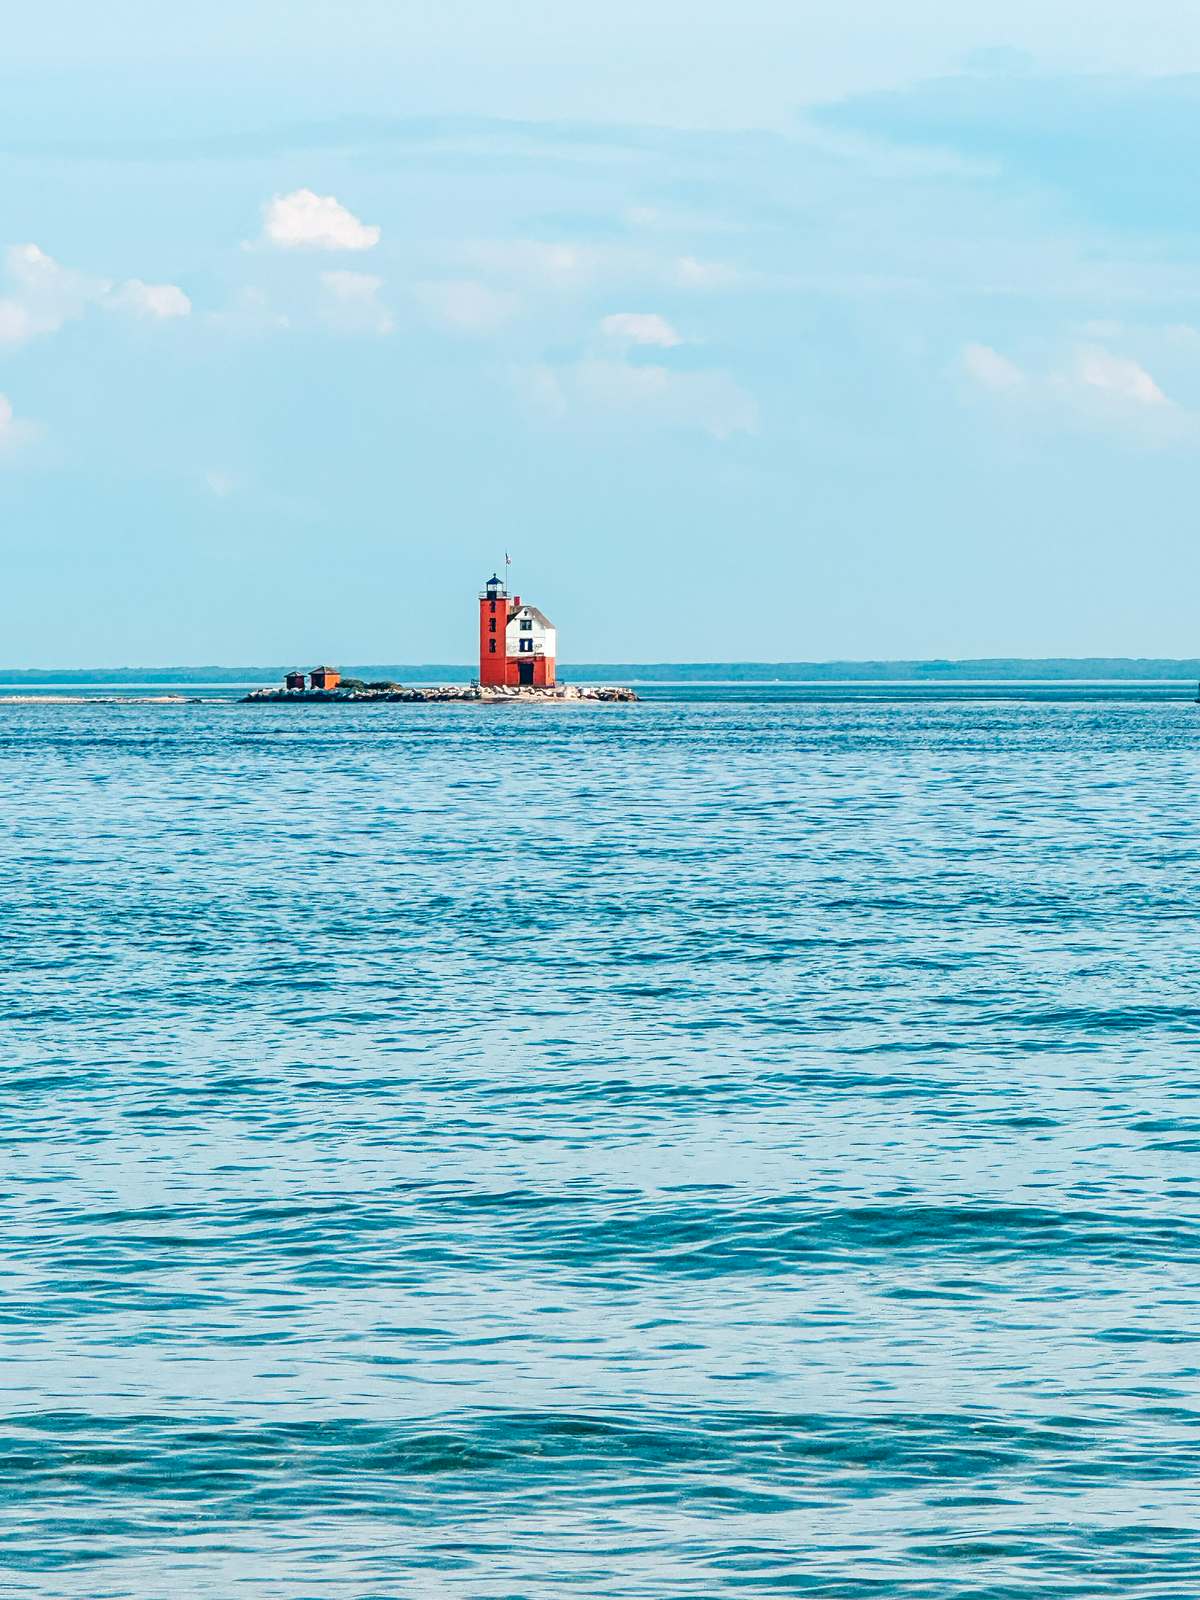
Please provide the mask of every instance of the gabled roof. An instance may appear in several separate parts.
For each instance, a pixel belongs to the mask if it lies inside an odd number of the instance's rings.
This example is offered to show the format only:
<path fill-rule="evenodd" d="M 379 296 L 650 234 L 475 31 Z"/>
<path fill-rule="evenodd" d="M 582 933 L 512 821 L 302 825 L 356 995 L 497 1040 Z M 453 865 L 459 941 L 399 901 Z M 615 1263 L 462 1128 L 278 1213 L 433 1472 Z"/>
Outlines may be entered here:
<path fill-rule="evenodd" d="M 531 605 L 523 603 L 511 612 L 508 619 L 510 623 L 515 619 L 523 614 L 527 614 L 544 627 L 550 629 L 554 626 L 540 609 Z"/>

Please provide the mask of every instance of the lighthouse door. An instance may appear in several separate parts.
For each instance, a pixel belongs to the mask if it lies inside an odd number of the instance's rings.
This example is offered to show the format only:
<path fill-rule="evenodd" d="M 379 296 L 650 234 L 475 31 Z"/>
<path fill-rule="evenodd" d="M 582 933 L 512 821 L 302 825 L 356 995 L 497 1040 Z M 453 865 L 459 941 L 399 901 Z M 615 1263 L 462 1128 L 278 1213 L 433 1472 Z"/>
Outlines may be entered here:
<path fill-rule="evenodd" d="M 530 660 L 521 660 L 518 664 L 520 685 L 533 685 L 534 679 L 534 662 Z"/>

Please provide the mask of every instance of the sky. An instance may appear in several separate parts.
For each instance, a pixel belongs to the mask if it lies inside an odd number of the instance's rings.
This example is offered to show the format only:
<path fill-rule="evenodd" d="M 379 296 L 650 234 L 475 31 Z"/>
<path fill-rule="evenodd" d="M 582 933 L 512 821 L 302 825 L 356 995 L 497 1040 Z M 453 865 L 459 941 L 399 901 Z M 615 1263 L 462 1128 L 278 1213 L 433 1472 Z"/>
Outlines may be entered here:
<path fill-rule="evenodd" d="M 514 586 L 554 619 L 563 661 L 689 661 L 1101 655 L 1195 656 L 1200 647 L 1190 586 L 1200 434 L 1199 15 L 1167 0 L 959 0 L 789 0 L 508 0 L 211 0 L 201 9 L 141 0 L 48 0 L 5 19 L 0 107 L 0 667 L 470 660 L 476 590 L 510 552 Z"/>

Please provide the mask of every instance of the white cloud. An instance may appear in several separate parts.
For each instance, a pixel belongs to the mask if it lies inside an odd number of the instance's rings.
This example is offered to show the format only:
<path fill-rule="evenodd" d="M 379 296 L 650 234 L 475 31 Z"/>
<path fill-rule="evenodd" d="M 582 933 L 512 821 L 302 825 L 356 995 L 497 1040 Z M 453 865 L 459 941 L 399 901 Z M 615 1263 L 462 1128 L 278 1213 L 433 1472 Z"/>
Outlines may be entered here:
<path fill-rule="evenodd" d="M 14 454 L 18 450 L 38 437 L 40 430 L 37 425 L 16 417 L 13 406 L 6 395 L 0 393 L 0 462 Z"/>
<path fill-rule="evenodd" d="M 1139 407 L 1165 407 L 1171 403 L 1149 373 L 1134 360 L 1114 355 L 1099 347 L 1085 347 L 1077 353 L 1073 375 L 1078 384 L 1123 402 L 1128 402 Z"/>
<path fill-rule="evenodd" d="M 573 415 L 642 427 L 658 427 L 703 432 L 719 440 L 756 430 L 758 417 L 755 401 L 728 373 L 717 371 L 678 373 L 659 365 L 646 365 L 610 359 L 590 358 L 558 368 L 543 363 L 522 374 L 522 387 L 531 405 L 542 413 L 557 416 Z"/>
<path fill-rule="evenodd" d="M 1016 364 L 990 347 L 979 344 L 968 344 L 962 354 L 963 366 L 969 377 L 983 387 L 998 392 L 1019 388 L 1024 382 L 1024 374 Z"/>
<path fill-rule="evenodd" d="M 1081 426 L 1120 433 L 1134 443 L 1149 447 L 1200 443 L 1200 416 L 1174 403 L 1146 368 L 1132 358 L 1120 356 L 1100 346 L 1084 345 L 1075 350 L 1071 358 L 1048 376 L 1046 387 L 1058 407 Z"/>
<path fill-rule="evenodd" d="M 1146 446 L 1200 440 L 1200 417 L 1174 404 L 1149 371 L 1136 360 L 1096 344 L 1084 344 L 1059 354 L 1058 359 L 1039 371 L 1028 371 L 987 345 L 971 344 L 962 351 L 962 368 L 978 387 L 1000 397 L 1019 414 L 1043 427 L 1049 421 L 1073 427 L 1119 433 Z"/>
<path fill-rule="evenodd" d="M 57 332 L 68 322 L 81 316 L 89 304 L 101 303 L 112 290 L 111 281 L 90 277 L 62 266 L 33 243 L 8 247 L 4 257 L 6 273 L 14 291 L 0 300 L 0 339 L 14 343 Z"/>
<path fill-rule="evenodd" d="M 485 240 L 470 241 L 455 253 L 463 276 L 528 291 L 547 290 L 564 295 L 583 293 L 602 283 L 631 296 L 662 288 L 711 291 L 740 281 L 740 273 L 725 264 L 666 254 L 642 240 L 629 243 L 582 243 L 531 239 Z"/>
<path fill-rule="evenodd" d="M 148 284 L 133 278 L 121 286 L 109 299 L 113 307 L 123 307 L 136 315 L 154 320 L 168 320 L 190 316 L 193 306 L 188 296 L 177 286 Z"/>
<path fill-rule="evenodd" d="M 64 267 L 33 243 L 9 247 L 4 256 L 6 272 L 13 291 L 0 298 L 0 345 L 22 343 L 35 337 L 56 333 L 67 323 L 81 317 L 91 306 L 107 311 L 128 311 L 157 320 L 189 315 L 192 304 L 184 292 L 175 285 L 149 285 L 136 278 L 120 284 Z"/>
<path fill-rule="evenodd" d="M 573 287 L 589 281 L 595 273 L 598 263 L 597 251 L 573 244 L 526 240 L 481 241 L 468 245 L 464 254 L 478 268 L 504 277 L 538 281 L 557 287 Z"/>
<path fill-rule="evenodd" d="M 5 298 L 0 300 L 0 345 L 22 343 L 39 331 L 29 309 L 14 300 Z"/>
<path fill-rule="evenodd" d="M 702 261 L 690 256 L 683 256 L 675 262 L 672 274 L 675 283 L 687 288 L 713 289 L 730 286 L 739 276 L 735 269 L 722 263 Z"/>
<path fill-rule="evenodd" d="M 0 394 L 0 442 L 5 441 L 12 432 L 15 426 L 15 414 L 11 403 L 6 395 Z"/>
<path fill-rule="evenodd" d="M 419 283 L 414 292 L 432 320 L 459 332 L 475 334 L 483 334 L 495 332 L 514 318 L 520 309 L 520 301 L 514 293 L 492 288 L 472 279 Z"/>
<path fill-rule="evenodd" d="M 111 286 L 109 280 L 94 278 L 64 267 L 33 243 L 9 246 L 5 256 L 8 275 L 26 295 L 35 299 L 39 297 L 84 302 L 108 291 Z"/>
<path fill-rule="evenodd" d="M 386 334 L 394 332 L 394 321 L 388 309 L 378 298 L 384 281 L 376 276 L 347 270 L 321 272 L 320 281 L 326 297 L 322 313 L 324 321 L 343 332 Z"/>
<path fill-rule="evenodd" d="M 372 249 L 381 239 L 381 227 L 365 224 L 332 196 L 320 196 L 308 189 L 299 189 L 287 195 L 275 197 L 264 206 L 263 240 L 279 248 L 358 252 Z"/>
<path fill-rule="evenodd" d="M 256 286 L 243 286 L 236 294 L 231 304 L 225 309 L 209 313 L 208 322 L 219 329 L 251 336 L 262 336 L 288 329 L 292 323 L 289 316 L 275 309 L 265 293 Z"/>
<path fill-rule="evenodd" d="M 602 319 L 601 328 L 606 337 L 616 342 L 629 345 L 671 348 L 684 342 L 681 336 L 664 317 L 654 313 L 625 312 L 612 314 Z"/>

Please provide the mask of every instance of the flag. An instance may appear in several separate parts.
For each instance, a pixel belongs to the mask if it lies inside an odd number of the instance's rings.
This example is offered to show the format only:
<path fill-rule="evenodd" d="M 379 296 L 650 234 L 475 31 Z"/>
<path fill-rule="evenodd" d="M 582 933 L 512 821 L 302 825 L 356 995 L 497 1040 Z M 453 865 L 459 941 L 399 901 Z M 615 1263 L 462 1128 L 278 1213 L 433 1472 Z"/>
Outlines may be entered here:
<path fill-rule="evenodd" d="M 511 566 L 511 558 L 506 551 L 504 559 L 506 567 Z"/>

